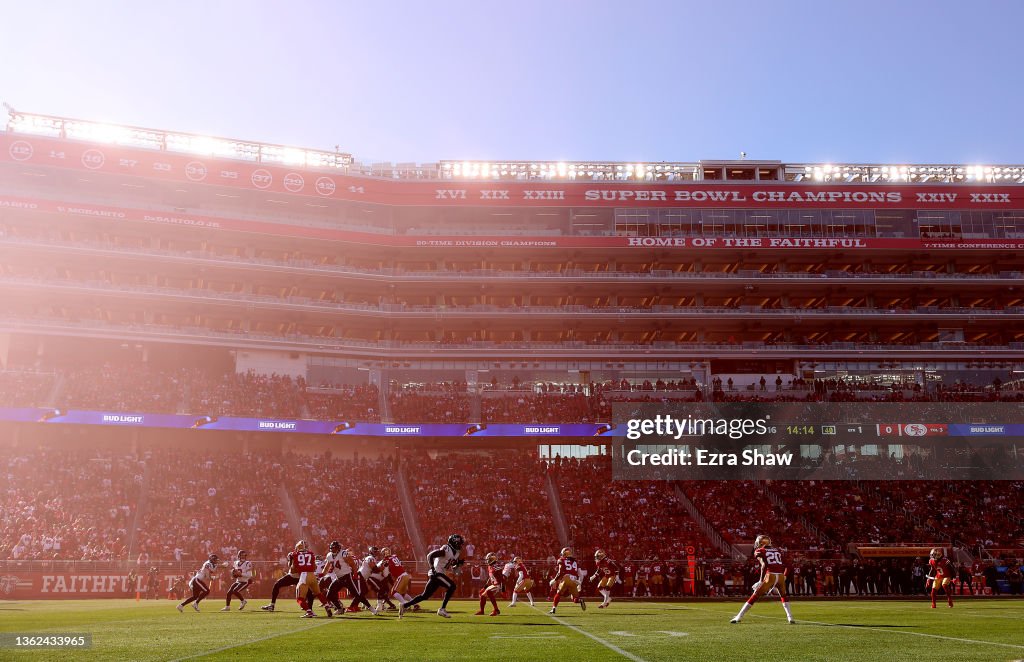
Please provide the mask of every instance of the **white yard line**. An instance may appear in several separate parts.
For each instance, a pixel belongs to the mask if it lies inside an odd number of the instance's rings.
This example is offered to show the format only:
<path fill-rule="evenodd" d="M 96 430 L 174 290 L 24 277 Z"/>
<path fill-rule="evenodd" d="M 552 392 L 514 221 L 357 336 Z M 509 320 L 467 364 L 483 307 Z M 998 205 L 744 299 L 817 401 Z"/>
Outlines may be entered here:
<path fill-rule="evenodd" d="M 547 616 L 559 624 L 572 630 L 598 643 L 612 651 L 634 662 L 647 662 L 641 658 L 620 648 L 609 642 L 563 620 L 552 614 L 550 614 L 543 610 L 535 607 L 530 607 L 534 610 Z"/>

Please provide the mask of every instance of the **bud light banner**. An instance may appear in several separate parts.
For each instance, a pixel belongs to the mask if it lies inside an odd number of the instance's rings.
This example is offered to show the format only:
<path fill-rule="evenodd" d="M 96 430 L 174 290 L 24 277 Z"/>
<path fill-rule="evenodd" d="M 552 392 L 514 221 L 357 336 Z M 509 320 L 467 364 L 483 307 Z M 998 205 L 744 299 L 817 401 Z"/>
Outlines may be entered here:
<path fill-rule="evenodd" d="M 0 421 L 109 426 L 257 432 L 285 432 L 321 435 L 346 435 L 380 437 L 408 436 L 413 437 L 577 437 L 610 436 L 615 426 L 598 423 L 556 423 L 494 424 L 465 422 L 444 424 L 388 423 L 369 423 L 357 421 L 333 421 L 273 418 L 220 417 L 210 415 L 168 414 L 154 414 L 139 412 L 118 412 L 47 408 L 0 408 Z"/>

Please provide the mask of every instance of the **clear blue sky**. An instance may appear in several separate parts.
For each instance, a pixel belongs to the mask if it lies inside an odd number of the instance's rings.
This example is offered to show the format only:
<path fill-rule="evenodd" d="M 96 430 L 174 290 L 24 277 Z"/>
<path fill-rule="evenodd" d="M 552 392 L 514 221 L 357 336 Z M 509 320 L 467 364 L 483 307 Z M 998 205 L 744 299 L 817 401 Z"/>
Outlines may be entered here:
<path fill-rule="evenodd" d="M 499 159 L 661 161 L 748 157 L 794 161 L 1024 163 L 1023 1 L 900 1 L 655 2 L 638 0 L 561 2 L 556 0 L 329 2 L 205 1 L 65 2 L 3 0 L 0 6 L 0 98 L 20 110 L 328 149 L 337 144 L 363 160 L 428 162 L 443 159 Z"/>

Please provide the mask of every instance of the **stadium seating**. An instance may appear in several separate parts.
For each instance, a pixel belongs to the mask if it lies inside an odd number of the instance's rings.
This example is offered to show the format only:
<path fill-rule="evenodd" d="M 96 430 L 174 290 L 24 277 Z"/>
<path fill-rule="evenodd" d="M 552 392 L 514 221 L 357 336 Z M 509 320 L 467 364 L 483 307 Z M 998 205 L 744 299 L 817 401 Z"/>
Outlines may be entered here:
<path fill-rule="evenodd" d="M 0 469 L 0 554 L 5 558 L 24 560 L 49 559 L 100 561 L 126 558 L 145 468 L 144 463 L 131 455 L 92 450 L 56 450 L 51 448 L 25 449 L 6 449 Z"/>
<path fill-rule="evenodd" d="M 545 492 L 545 465 L 537 456 L 526 451 L 508 449 L 493 453 L 443 454 L 433 457 L 425 451 L 405 456 L 403 462 L 407 470 L 425 541 L 429 544 L 442 544 L 451 531 L 462 531 L 467 541 L 473 544 L 476 558 L 493 551 L 506 560 L 515 554 L 530 559 L 545 559 L 557 551 L 558 543 L 549 501 Z"/>

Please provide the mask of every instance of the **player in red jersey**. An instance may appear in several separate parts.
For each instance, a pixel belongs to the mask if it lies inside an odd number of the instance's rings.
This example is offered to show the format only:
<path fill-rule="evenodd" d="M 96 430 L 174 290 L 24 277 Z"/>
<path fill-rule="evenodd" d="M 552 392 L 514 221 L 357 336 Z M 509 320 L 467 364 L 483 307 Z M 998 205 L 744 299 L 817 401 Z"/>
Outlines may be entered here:
<path fill-rule="evenodd" d="M 595 559 L 596 569 L 594 577 L 597 581 L 597 587 L 599 592 L 604 598 L 602 602 L 598 607 L 600 609 L 606 608 L 611 603 L 611 592 L 614 586 L 619 580 L 618 574 L 620 570 L 619 566 L 613 559 L 609 558 L 604 550 L 598 549 L 595 553 Z"/>
<path fill-rule="evenodd" d="M 391 586 L 392 596 L 396 598 L 399 602 L 407 602 L 411 600 L 413 596 L 409 593 L 411 582 L 411 575 L 405 570 L 402 562 L 397 555 L 393 553 L 389 547 L 384 547 L 381 551 L 383 562 L 387 566 L 388 572 L 387 574 L 391 581 Z"/>
<path fill-rule="evenodd" d="M 307 547 L 305 542 L 300 540 L 296 545 L 292 559 L 292 572 L 298 573 L 298 582 L 296 586 L 296 601 L 304 611 L 303 618 L 311 618 L 315 617 L 312 607 L 312 597 L 317 597 L 323 606 L 329 618 L 333 615 L 330 605 L 320 588 L 318 579 L 316 575 L 317 568 L 315 555 Z"/>
<path fill-rule="evenodd" d="M 789 624 L 795 623 L 791 613 L 785 585 L 785 573 L 786 564 L 782 551 L 773 545 L 769 537 L 765 535 L 760 535 L 755 539 L 753 557 L 759 561 L 761 568 L 761 578 L 753 587 L 753 593 L 744 604 L 740 611 L 730 622 L 734 624 L 739 623 L 744 615 L 758 599 L 772 591 L 776 591 L 779 595 Z"/>
<path fill-rule="evenodd" d="M 554 615 L 562 595 L 569 595 L 578 602 L 582 610 L 586 611 L 586 604 L 584 598 L 579 589 L 581 570 L 576 559 L 572 555 L 572 550 L 566 547 L 561 550 L 560 556 L 556 564 L 555 575 L 550 584 L 554 594 L 551 608 L 549 612 Z"/>
<path fill-rule="evenodd" d="M 644 562 L 638 568 L 636 573 L 633 593 L 634 597 L 645 594 L 649 597 L 651 596 L 650 585 L 651 566 L 648 563 Z"/>
<path fill-rule="evenodd" d="M 530 576 L 529 570 L 522 559 L 518 556 L 513 558 L 513 573 L 516 577 L 511 600 L 510 607 L 516 606 L 519 594 L 525 594 L 528 599 L 531 606 L 535 606 L 531 590 L 534 584 L 534 580 Z"/>
<path fill-rule="evenodd" d="M 629 595 L 635 595 L 634 590 L 634 582 L 636 570 L 636 567 L 631 560 L 627 558 L 624 563 L 621 569 L 621 574 L 624 590 L 624 594 Z"/>
<path fill-rule="evenodd" d="M 478 611 L 475 615 L 483 615 L 485 606 L 488 599 L 491 601 L 493 608 L 489 616 L 498 616 L 500 613 L 495 597 L 501 593 L 503 580 L 502 567 L 495 553 L 488 553 L 485 557 L 485 561 L 488 577 L 486 585 L 479 593 L 480 601 L 480 607 Z"/>
<path fill-rule="evenodd" d="M 951 561 L 945 556 L 942 548 L 933 548 L 930 552 L 929 564 L 931 571 L 927 578 L 926 590 L 930 588 L 931 607 L 936 609 L 936 595 L 939 588 L 946 592 L 948 607 L 953 608 L 953 590 L 952 583 L 956 576 L 956 572 Z"/>

